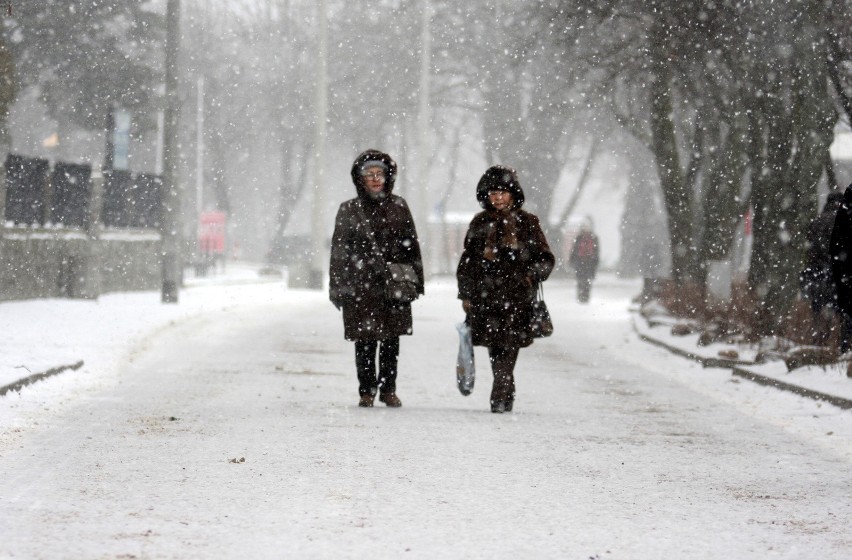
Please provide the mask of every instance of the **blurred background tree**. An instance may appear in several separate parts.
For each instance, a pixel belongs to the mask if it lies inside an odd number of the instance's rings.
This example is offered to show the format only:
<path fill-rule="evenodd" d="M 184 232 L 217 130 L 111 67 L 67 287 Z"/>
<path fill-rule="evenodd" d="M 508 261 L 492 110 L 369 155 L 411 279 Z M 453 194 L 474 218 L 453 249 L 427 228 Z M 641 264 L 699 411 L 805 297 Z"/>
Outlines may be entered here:
<path fill-rule="evenodd" d="M 162 15 L 152 11 L 152 3 L 138 0 L 107 0 L 96 2 L 67 2 L 59 0 L 17 0 L 5 14 L 3 35 L 15 61 L 19 88 L 38 87 L 51 117 L 61 122 L 70 122 L 91 130 L 103 128 L 108 108 L 113 103 L 132 110 L 150 106 L 160 81 L 158 74 L 163 28 Z"/>

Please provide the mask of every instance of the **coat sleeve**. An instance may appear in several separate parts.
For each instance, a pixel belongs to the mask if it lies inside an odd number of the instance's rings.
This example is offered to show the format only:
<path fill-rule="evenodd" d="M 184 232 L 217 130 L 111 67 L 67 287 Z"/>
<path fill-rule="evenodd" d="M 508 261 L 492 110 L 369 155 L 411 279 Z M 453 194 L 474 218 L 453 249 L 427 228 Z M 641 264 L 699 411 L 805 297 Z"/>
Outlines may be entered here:
<path fill-rule="evenodd" d="M 592 234 L 592 238 L 594 243 L 593 260 L 593 270 L 595 271 L 598 269 L 600 260 L 600 248 L 598 235 Z"/>
<path fill-rule="evenodd" d="M 418 293 L 425 294 L 425 282 L 421 251 L 418 237 L 413 217 L 407 204 L 403 198 L 399 197 L 398 202 L 400 206 L 404 211 L 405 219 L 405 223 L 404 232 L 400 241 L 402 247 L 402 251 L 405 255 L 403 261 L 412 264 L 418 277 Z"/>
<path fill-rule="evenodd" d="M 849 225 L 850 223 L 848 210 L 844 207 L 837 212 L 829 243 L 829 253 L 831 260 L 832 277 L 836 284 L 840 284 L 844 279 L 845 272 L 848 268 L 847 239 L 850 234 Z"/>
<path fill-rule="evenodd" d="M 555 258 L 550 248 L 537 216 L 530 214 L 530 240 L 529 244 L 530 258 L 530 269 L 528 274 L 534 283 L 541 283 L 547 279 L 555 266 Z"/>
<path fill-rule="evenodd" d="M 344 203 L 339 207 L 336 217 L 331 243 L 329 273 L 329 297 L 332 303 L 339 309 L 346 301 L 354 296 L 353 280 L 348 272 L 348 260 L 350 240 L 352 235 L 352 226 Z"/>
<path fill-rule="evenodd" d="M 476 281 L 476 274 L 475 270 L 477 261 L 474 255 L 482 255 L 480 244 L 476 234 L 477 229 L 475 225 L 477 219 L 473 219 L 469 225 L 465 236 L 462 253 L 459 260 L 456 273 L 458 289 L 458 299 L 471 301 Z"/>

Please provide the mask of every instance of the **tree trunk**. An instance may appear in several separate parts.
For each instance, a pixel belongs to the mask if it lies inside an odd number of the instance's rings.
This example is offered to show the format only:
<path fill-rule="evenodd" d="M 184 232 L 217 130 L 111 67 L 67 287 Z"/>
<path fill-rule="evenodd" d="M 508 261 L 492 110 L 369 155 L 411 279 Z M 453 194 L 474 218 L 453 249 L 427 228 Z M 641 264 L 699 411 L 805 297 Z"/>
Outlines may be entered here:
<path fill-rule="evenodd" d="M 806 233 L 809 222 L 817 215 L 816 188 L 824 166 L 825 156 L 833 138 L 833 126 L 836 116 L 827 88 L 824 47 L 819 47 L 817 35 L 819 26 L 812 23 L 796 30 L 798 39 L 790 61 L 781 61 L 777 80 L 766 89 L 762 103 L 754 105 L 758 112 L 753 124 L 753 175 L 755 179 L 752 195 L 754 213 L 753 230 L 753 252 L 748 282 L 760 303 L 760 334 L 778 334 L 787 323 L 790 307 L 798 292 L 798 276 L 803 265 L 806 249 Z"/>
<path fill-rule="evenodd" d="M 693 236 L 692 193 L 686 184 L 686 178 L 681 168 L 673 122 L 673 104 L 671 96 L 672 77 L 667 56 L 665 41 L 665 32 L 660 21 L 656 22 L 652 31 L 649 48 L 651 79 L 650 89 L 651 101 L 650 123 L 651 137 L 651 148 L 655 158 L 668 217 L 668 227 L 671 244 L 672 278 L 678 287 L 697 278 L 696 250 Z"/>
<path fill-rule="evenodd" d="M 6 182 L 5 165 L 6 158 L 11 146 L 11 141 L 7 126 L 9 110 L 16 96 L 17 90 L 14 72 L 14 60 L 12 54 L 5 44 L 4 40 L 0 36 L 0 238 L 2 238 L 5 221 Z"/>

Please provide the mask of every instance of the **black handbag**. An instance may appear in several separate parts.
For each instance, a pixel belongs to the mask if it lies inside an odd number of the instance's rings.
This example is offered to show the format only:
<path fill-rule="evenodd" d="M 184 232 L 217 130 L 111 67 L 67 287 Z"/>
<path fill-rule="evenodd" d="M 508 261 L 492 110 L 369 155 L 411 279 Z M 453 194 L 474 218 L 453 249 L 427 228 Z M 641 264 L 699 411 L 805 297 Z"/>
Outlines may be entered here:
<path fill-rule="evenodd" d="M 386 297 L 391 300 L 407 303 L 415 300 L 419 297 L 418 286 L 418 278 L 415 270 L 412 265 L 403 263 L 386 263 L 386 266 L 388 275 L 386 281 Z"/>
<path fill-rule="evenodd" d="M 413 264 L 385 262 L 382 254 L 375 240 L 374 234 L 359 200 L 357 206 L 360 216 L 364 223 L 367 233 L 372 245 L 373 252 L 377 258 L 381 259 L 384 264 L 383 275 L 385 279 L 385 296 L 390 301 L 398 303 L 409 303 L 419 298 L 419 279 Z"/>
<path fill-rule="evenodd" d="M 532 303 L 532 309 L 531 330 L 533 337 L 538 338 L 551 336 L 554 328 L 551 317 L 543 297 L 543 288 L 541 283 L 539 283 L 535 298 Z"/>

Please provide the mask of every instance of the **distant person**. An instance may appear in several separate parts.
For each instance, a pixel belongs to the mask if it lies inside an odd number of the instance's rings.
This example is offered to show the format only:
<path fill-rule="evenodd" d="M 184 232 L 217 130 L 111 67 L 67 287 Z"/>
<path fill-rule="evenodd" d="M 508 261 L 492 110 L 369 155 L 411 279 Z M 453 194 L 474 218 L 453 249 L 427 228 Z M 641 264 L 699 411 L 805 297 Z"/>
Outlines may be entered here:
<path fill-rule="evenodd" d="M 413 218 L 405 199 L 392 193 L 397 173 L 397 164 L 389 155 L 377 150 L 367 150 L 356 158 L 351 168 L 351 176 L 358 196 L 341 204 L 336 217 L 331 246 L 329 292 L 331 302 L 343 311 L 344 337 L 355 342 L 355 362 L 359 387 L 359 407 L 372 407 L 377 393 L 380 401 L 389 407 L 399 407 L 403 404 L 396 394 L 400 336 L 413 334 L 411 304 L 387 299 L 383 277 L 386 263 L 405 263 L 413 265 L 418 277 L 418 292 L 422 295 L 424 280 L 420 248 Z M 378 372 L 376 357 L 378 349 Z"/>
<path fill-rule="evenodd" d="M 598 238 L 592 230 L 591 221 L 586 219 L 582 224 L 579 232 L 575 238 L 569 258 L 569 264 L 574 268 L 577 282 L 577 300 L 583 304 L 589 302 L 592 281 L 595 277 L 599 262 L 599 247 Z"/>
<path fill-rule="evenodd" d="M 809 225 L 807 236 L 808 243 L 806 268 L 803 270 L 801 279 L 803 296 L 810 302 L 814 323 L 814 344 L 825 345 L 830 338 L 834 316 L 836 293 L 832 272 L 830 248 L 831 237 L 837 212 L 843 201 L 843 193 L 835 191 L 828 194 L 826 202 L 821 212 Z"/>
<path fill-rule="evenodd" d="M 836 305 L 842 317 L 842 324 L 840 346 L 840 351 L 844 353 L 852 349 L 852 183 L 844 191 L 841 207 L 837 211 L 830 239 L 829 248 L 832 276 L 836 293 Z"/>
<path fill-rule="evenodd" d="M 497 165 L 488 168 L 477 184 L 476 197 L 484 210 L 474 216 L 468 228 L 457 270 L 458 295 L 470 325 L 473 345 L 487 347 L 494 379 L 489 404 L 493 413 L 512 412 L 516 392 L 514 370 L 520 349 L 532 344 L 532 306 L 538 285 L 546 280 L 554 267 L 555 260 L 536 216 L 521 209 L 526 198 L 513 168 Z"/>

